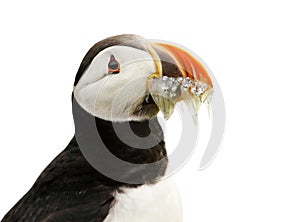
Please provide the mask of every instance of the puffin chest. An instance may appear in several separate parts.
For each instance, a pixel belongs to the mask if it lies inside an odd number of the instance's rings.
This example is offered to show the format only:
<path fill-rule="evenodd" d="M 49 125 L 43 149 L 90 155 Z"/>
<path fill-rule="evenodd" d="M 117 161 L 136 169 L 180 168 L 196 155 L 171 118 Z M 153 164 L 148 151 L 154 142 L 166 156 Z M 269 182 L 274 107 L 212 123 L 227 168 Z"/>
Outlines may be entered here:
<path fill-rule="evenodd" d="M 106 218 L 104 222 L 173 222 L 182 222 L 182 216 L 181 199 L 177 187 L 175 183 L 172 179 L 166 179 L 156 184 L 150 185 L 144 185 L 137 188 L 127 188 L 122 190 L 122 192 L 117 192 L 115 195 L 115 201 Z"/>

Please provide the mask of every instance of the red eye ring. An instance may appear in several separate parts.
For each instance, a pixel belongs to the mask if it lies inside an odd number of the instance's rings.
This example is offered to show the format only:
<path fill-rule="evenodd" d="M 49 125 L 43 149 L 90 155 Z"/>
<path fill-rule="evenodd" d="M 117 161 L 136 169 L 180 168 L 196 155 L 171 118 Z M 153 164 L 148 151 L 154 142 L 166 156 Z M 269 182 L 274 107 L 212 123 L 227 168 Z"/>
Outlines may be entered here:
<path fill-rule="evenodd" d="M 120 64 L 115 58 L 113 55 L 111 55 L 110 60 L 108 64 L 108 74 L 118 74 L 120 71 Z"/>

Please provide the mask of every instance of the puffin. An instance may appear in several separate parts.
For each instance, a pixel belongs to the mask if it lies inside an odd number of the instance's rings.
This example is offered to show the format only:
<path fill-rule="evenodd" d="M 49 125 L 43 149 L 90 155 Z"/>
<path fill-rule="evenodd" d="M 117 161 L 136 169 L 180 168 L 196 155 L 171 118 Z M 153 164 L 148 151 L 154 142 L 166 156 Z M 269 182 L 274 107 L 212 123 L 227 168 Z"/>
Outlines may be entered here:
<path fill-rule="evenodd" d="M 169 162 L 164 137 L 164 131 L 157 115 L 160 111 L 166 120 L 172 115 L 177 103 L 184 102 L 189 108 L 191 116 L 196 117 L 198 109 L 202 103 L 209 103 L 213 90 L 213 85 L 209 73 L 200 60 L 183 48 L 170 43 L 148 40 L 140 36 L 129 34 L 124 34 L 106 38 L 93 45 L 84 57 L 76 74 L 72 95 L 72 108 L 75 127 L 75 134 L 67 146 L 44 170 L 39 176 L 31 188 L 3 218 L 1 222 L 161 222 L 181 222 L 183 218 L 180 194 L 172 177 L 165 177 Z"/>

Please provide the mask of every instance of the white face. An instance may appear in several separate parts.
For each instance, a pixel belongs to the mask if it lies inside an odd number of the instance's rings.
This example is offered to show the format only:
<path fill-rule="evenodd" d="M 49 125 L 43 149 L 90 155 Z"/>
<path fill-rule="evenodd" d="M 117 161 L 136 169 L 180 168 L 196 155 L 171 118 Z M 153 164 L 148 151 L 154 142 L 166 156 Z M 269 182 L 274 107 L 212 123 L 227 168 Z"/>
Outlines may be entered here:
<path fill-rule="evenodd" d="M 151 74 L 156 72 L 153 59 L 149 53 L 138 49 L 126 46 L 113 46 L 101 51 L 94 59 L 77 84 L 74 89 L 74 97 L 82 108 L 92 115 L 105 120 L 116 121 L 141 120 L 147 118 L 147 116 L 132 114 L 140 108 L 147 95 L 147 86 L 146 88 L 147 77 Z M 113 55 L 120 65 L 120 70 L 118 74 L 108 74 L 108 64 L 112 55 Z"/>

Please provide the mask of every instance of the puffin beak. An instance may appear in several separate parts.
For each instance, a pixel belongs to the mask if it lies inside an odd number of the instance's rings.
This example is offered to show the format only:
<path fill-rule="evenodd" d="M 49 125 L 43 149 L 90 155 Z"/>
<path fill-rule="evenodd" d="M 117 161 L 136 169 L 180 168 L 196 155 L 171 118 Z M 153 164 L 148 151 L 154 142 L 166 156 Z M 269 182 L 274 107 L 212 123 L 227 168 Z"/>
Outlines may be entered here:
<path fill-rule="evenodd" d="M 165 119 L 168 119 L 172 114 L 177 102 L 183 101 L 187 106 L 192 115 L 193 119 L 197 122 L 197 115 L 201 104 L 205 103 L 209 105 L 213 91 L 213 86 L 212 81 L 204 65 L 197 59 L 185 50 L 179 47 L 170 44 L 160 43 L 148 43 L 148 50 L 154 60 L 156 68 L 156 73 L 152 74 L 148 77 L 147 84 L 148 90 L 159 109 L 163 114 Z"/>

